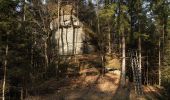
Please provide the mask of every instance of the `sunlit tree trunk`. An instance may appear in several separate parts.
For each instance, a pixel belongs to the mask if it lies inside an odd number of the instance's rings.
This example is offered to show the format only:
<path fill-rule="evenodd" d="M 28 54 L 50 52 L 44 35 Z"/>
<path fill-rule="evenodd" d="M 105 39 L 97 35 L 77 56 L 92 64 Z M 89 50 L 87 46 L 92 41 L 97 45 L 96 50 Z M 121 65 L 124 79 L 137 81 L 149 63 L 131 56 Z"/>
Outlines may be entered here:
<path fill-rule="evenodd" d="M 125 70 L 126 62 L 126 54 L 125 50 L 126 52 L 125 44 L 126 46 L 125 39 L 125 35 L 123 31 L 122 33 L 122 67 L 121 80 L 121 85 L 124 86 L 125 86 L 125 80 L 126 70 L 125 72 L 126 68 Z"/>
<path fill-rule="evenodd" d="M 72 53 L 74 56 L 75 52 L 75 29 L 73 25 L 73 39 L 72 44 L 73 42 Z"/>
<path fill-rule="evenodd" d="M 165 22 L 165 18 L 163 18 L 162 32 L 162 53 L 161 52 L 161 40 L 159 37 L 159 66 L 158 70 L 159 74 L 159 84 L 158 82 L 159 86 L 161 86 L 161 58 L 162 58 L 164 57 L 164 53 L 165 53 L 164 49 L 165 37 L 165 29 L 166 31 Z M 162 55 L 162 57 L 161 57 L 161 53 Z"/>
<path fill-rule="evenodd" d="M 122 50 L 122 39 L 119 33 L 119 42 L 118 46 L 119 50 L 119 54 L 123 53 L 121 52 Z"/>
<path fill-rule="evenodd" d="M 139 79 L 141 85 L 142 76 L 142 72 L 141 61 L 141 38 L 139 35 L 138 42 L 139 55 Z"/>
<path fill-rule="evenodd" d="M 48 57 L 48 53 L 47 48 L 48 50 L 47 39 L 44 43 L 44 49 L 45 61 L 45 73 L 47 71 L 48 65 L 49 64 Z"/>
<path fill-rule="evenodd" d="M 111 54 L 111 48 L 112 50 L 111 45 L 111 28 L 108 24 L 109 31 L 108 38 L 109 43 L 108 41 L 109 45 L 109 54 Z"/>
<path fill-rule="evenodd" d="M 122 87 L 124 87 L 126 83 L 125 84 L 126 80 L 125 78 L 126 76 L 126 48 L 125 33 L 125 27 L 121 27 L 121 20 L 124 20 L 122 19 L 121 18 L 121 14 L 123 14 L 122 11 L 121 6 L 122 0 L 119 0 L 118 5 L 118 17 L 117 21 L 118 25 L 119 41 L 119 51 L 122 55 L 121 59 L 122 58 L 121 62 L 122 60 L 121 67 L 121 79 L 120 83 Z M 123 28 L 123 30 L 120 29 Z"/>
<path fill-rule="evenodd" d="M 139 0 L 137 1 L 138 7 L 138 12 L 137 10 L 138 16 L 137 14 L 138 22 L 139 22 L 138 25 L 138 29 L 139 35 L 138 40 L 138 44 L 139 56 L 138 54 L 139 58 L 139 64 L 138 62 L 139 70 L 139 81 L 141 85 L 142 81 L 142 68 L 141 61 L 142 63 L 141 56 L 141 24 L 140 26 L 141 23 L 140 22 L 141 18 L 140 20 L 141 6 L 141 0 Z"/>
<path fill-rule="evenodd" d="M 60 53 L 60 46 L 59 48 L 60 44 L 60 41 L 59 43 L 60 37 L 60 2 L 62 1 L 58 0 L 57 5 L 58 5 L 57 10 L 58 21 L 57 25 L 58 23 L 57 28 L 57 34 L 56 32 L 57 36 L 57 57 L 58 55 L 57 59 L 56 70 L 56 77 L 58 74 L 59 64 L 60 56 L 59 51 Z"/>
<path fill-rule="evenodd" d="M 69 50 L 69 49 L 68 36 L 68 28 L 66 28 L 66 38 L 67 50 L 67 55 Z"/>
<path fill-rule="evenodd" d="M 78 28 L 76 28 L 76 32 L 75 39 L 76 37 L 75 44 L 76 42 L 75 47 L 75 54 L 77 54 L 77 50 L 78 40 L 78 31 L 79 33 Z"/>
<path fill-rule="evenodd" d="M 75 3 L 76 11 L 77 15 L 76 13 L 77 20 L 76 27 L 77 25 L 76 30 L 76 41 L 75 54 L 77 54 L 77 50 L 78 42 L 79 30 L 79 18 L 78 14 L 79 16 L 79 11 L 78 10 L 79 6 L 78 3 Z M 80 1 L 78 0 L 77 0 L 78 2 Z M 79 52 L 79 51 L 78 50 L 78 52 Z M 77 59 L 76 60 L 77 62 Z"/>
<path fill-rule="evenodd" d="M 63 34 L 64 36 L 63 28 L 62 26 L 61 31 L 61 39 L 62 51 L 62 55 L 64 55 L 64 41 Z"/>
<path fill-rule="evenodd" d="M 6 44 L 5 55 L 4 68 L 4 72 L 3 81 L 2 94 L 2 100 L 5 100 L 5 95 L 6 83 L 6 79 L 7 71 L 7 67 L 8 57 L 7 59 L 8 55 L 8 35 L 9 33 L 7 31 L 7 37 Z"/>

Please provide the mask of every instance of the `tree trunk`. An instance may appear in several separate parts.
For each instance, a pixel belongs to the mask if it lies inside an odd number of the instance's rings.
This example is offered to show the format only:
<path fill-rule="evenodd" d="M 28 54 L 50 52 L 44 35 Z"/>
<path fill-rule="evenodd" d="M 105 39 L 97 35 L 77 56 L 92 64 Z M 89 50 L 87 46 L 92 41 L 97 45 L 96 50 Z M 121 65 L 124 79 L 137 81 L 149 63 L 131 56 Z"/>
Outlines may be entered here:
<path fill-rule="evenodd" d="M 22 10 L 22 14 L 23 12 L 22 17 L 22 21 L 25 21 L 26 17 L 25 19 L 26 15 L 25 17 L 26 7 L 25 0 L 22 0 L 23 5 L 22 8 L 23 6 Z"/>
<path fill-rule="evenodd" d="M 31 59 L 30 60 L 32 72 L 33 74 L 35 72 L 34 65 L 34 47 L 33 47 L 36 43 L 34 34 L 37 34 L 32 32 L 31 39 L 32 43 L 31 48 Z"/>
<path fill-rule="evenodd" d="M 47 39 L 44 43 L 44 49 L 45 61 L 45 73 L 47 71 L 48 65 L 49 64 L 48 57 L 48 53 L 47 48 L 48 50 Z"/>
<path fill-rule="evenodd" d="M 72 51 L 73 56 L 75 53 L 75 29 L 73 25 L 73 39 L 72 44 L 73 42 Z"/>
<path fill-rule="evenodd" d="M 69 48 L 68 37 L 68 28 L 66 28 L 66 38 L 67 50 L 67 54 L 69 53 L 68 50 L 69 52 Z"/>
<path fill-rule="evenodd" d="M 125 69 L 126 71 L 125 66 L 126 62 L 126 58 L 125 49 L 126 51 L 125 44 L 126 46 L 125 40 L 125 36 L 123 31 L 122 36 L 122 67 L 121 80 L 121 85 L 124 86 L 125 86 L 125 76 L 126 74 Z"/>
<path fill-rule="evenodd" d="M 161 86 L 161 46 L 160 48 L 161 43 L 161 39 L 159 37 L 159 66 L 158 70 L 159 74 L 159 86 Z"/>
<path fill-rule="evenodd" d="M 56 32 L 57 38 L 57 56 L 56 69 L 56 76 L 58 79 L 57 75 L 58 76 L 59 62 L 60 56 L 59 52 L 60 54 L 60 46 L 59 48 L 60 44 L 60 0 L 58 0 L 57 5 L 58 5 L 57 10 L 58 21 L 57 25 L 58 23 L 57 28 L 57 34 Z"/>
<path fill-rule="evenodd" d="M 120 35 L 119 36 L 119 45 L 118 46 L 119 50 L 119 54 L 121 54 L 122 50 L 122 39 Z"/>
<path fill-rule="evenodd" d="M 141 39 L 140 35 L 138 39 L 138 43 L 139 55 L 139 81 L 141 85 L 142 82 L 142 73 L 141 60 Z"/>
<path fill-rule="evenodd" d="M 8 32 L 7 34 L 6 47 L 5 51 L 5 55 L 4 68 L 4 72 L 3 81 L 2 94 L 2 100 L 5 100 L 5 96 L 6 82 L 6 78 L 7 70 L 7 66 L 8 58 L 7 60 L 8 52 Z"/>
<path fill-rule="evenodd" d="M 98 44 L 100 49 L 99 53 L 101 62 L 102 72 L 101 70 L 102 75 L 103 77 L 105 73 L 104 60 L 104 54 L 103 45 L 104 47 L 102 39 L 103 36 L 100 32 L 100 26 L 99 13 L 99 0 L 96 0 L 97 6 L 97 30 L 99 38 L 98 42 L 99 40 Z"/>
<path fill-rule="evenodd" d="M 78 28 L 76 28 L 77 31 L 75 33 L 75 49 L 74 54 L 78 54 L 77 53 L 77 49 L 78 41 Z M 75 63 L 78 64 L 77 61 L 77 56 L 75 55 Z M 78 65 L 77 64 L 77 66 L 78 66 Z"/>
<path fill-rule="evenodd" d="M 77 50 L 78 42 L 78 31 L 79 33 L 78 28 L 76 28 L 76 31 L 75 40 L 76 38 L 75 43 L 76 43 L 75 46 L 75 54 L 77 54 Z"/>
<path fill-rule="evenodd" d="M 108 41 L 109 45 L 109 54 L 111 54 L 111 31 L 110 26 L 108 26 L 109 30 L 108 40 L 109 42 Z"/>
<path fill-rule="evenodd" d="M 73 38 L 72 45 L 73 43 L 72 50 L 72 55 L 76 54 L 75 53 L 75 30 L 73 18 L 73 7 L 71 10 L 71 17 L 70 18 L 73 29 L 73 35 L 72 40 Z"/>
<path fill-rule="evenodd" d="M 24 96 L 23 93 L 24 95 L 23 91 L 24 93 L 23 88 L 22 86 L 20 91 L 21 93 L 20 99 L 23 100 L 24 100 Z"/>
<path fill-rule="evenodd" d="M 148 50 L 147 53 L 147 63 L 146 61 L 147 65 L 147 72 L 146 73 L 147 77 L 146 82 L 147 80 L 147 84 L 148 86 L 149 75 L 148 77 L 149 71 L 148 73 L 149 69 L 149 63 L 148 58 L 149 54 L 148 56 Z"/>
<path fill-rule="evenodd" d="M 61 33 L 61 40 L 62 50 L 62 54 L 63 56 L 65 52 L 64 51 L 64 42 L 63 35 L 64 35 L 63 31 L 63 27 L 62 26 Z"/>
<path fill-rule="evenodd" d="M 138 61 L 139 71 L 139 83 L 141 86 L 142 80 L 142 71 L 141 67 L 142 69 L 141 61 L 142 63 L 141 56 L 141 20 L 140 16 L 141 10 L 141 0 L 138 0 L 137 3 L 138 6 L 137 11 L 138 27 L 139 36 L 138 39 L 138 44 L 139 56 L 138 54 L 139 58 L 138 59 L 139 63 Z"/>

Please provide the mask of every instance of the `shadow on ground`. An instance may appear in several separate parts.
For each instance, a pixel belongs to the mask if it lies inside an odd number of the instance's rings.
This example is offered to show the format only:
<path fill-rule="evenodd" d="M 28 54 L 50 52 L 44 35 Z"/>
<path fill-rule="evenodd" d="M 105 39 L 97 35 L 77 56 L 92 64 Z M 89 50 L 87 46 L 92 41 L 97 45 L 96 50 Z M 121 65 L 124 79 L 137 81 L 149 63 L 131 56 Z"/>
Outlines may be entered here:
<path fill-rule="evenodd" d="M 129 96 L 129 92 L 128 88 L 121 88 L 119 83 L 120 77 L 120 73 L 118 74 L 111 73 L 107 73 L 103 76 L 99 74 L 97 75 L 83 75 L 79 77 L 73 79 L 68 82 L 68 81 L 65 82 L 70 83 L 66 85 L 68 86 L 59 87 L 61 88 L 56 89 L 55 93 L 51 94 L 48 94 L 37 96 L 27 98 L 26 100 L 128 100 Z M 54 80 L 51 84 L 55 84 Z M 53 86 L 50 86 L 50 83 L 48 83 L 50 88 L 51 87 Z"/>

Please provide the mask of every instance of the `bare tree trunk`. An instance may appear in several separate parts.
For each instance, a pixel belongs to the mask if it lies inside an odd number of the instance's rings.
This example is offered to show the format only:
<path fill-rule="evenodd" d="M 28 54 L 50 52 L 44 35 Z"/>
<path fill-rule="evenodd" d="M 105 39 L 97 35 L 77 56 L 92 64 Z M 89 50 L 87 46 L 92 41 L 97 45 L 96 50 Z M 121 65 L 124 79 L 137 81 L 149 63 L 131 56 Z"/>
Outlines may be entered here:
<path fill-rule="evenodd" d="M 62 51 L 62 55 L 64 55 L 64 42 L 63 35 L 64 35 L 63 31 L 63 27 L 62 26 L 61 33 L 61 39 Z"/>
<path fill-rule="evenodd" d="M 73 18 L 73 7 L 71 10 L 71 17 L 70 18 L 73 29 L 73 38 L 72 45 L 73 43 L 72 50 L 72 55 L 76 54 L 75 53 L 75 30 Z"/>
<path fill-rule="evenodd" d="M 23 100 L 24 100 L 23 91 L 24 93 L 23 88 L 22 86 L 21 88 L 21 92 L 20 90 L 21 94 L 20 99 Z"/>
<path fill-rule="evenodd" d="M 73 42 L 72 51 L 73 56 L 75 53 L 75 29 L 73 25 L 73 39 L 72 44 Z"/>
<path fill-rule="evenodd" d="M 104 61 L 105 56 L 104 58 L 105 54 L 104 56 L 103 44 L 102 37 L 103 37 L 101 33 L 100 32 L 100 22 L 98 13 L 99 7 L 99 0 L 96 0 L 97 4 L 97 27 L 99 38 L 99 44 L 98 44 L 100 49 L 99 53 L 101 62 L 102 70 L 102 74 L 104 77 L 105 72 Z"/>
<path fill-rule="evenodd" d="M 47 46 L 47 39 L 44 43 L 44 49 L 45 61 L 45 73 L 47 71 L 48 65 L 49 64 L 48 57 L 48 50 L 47 52 L 48 46 L 47 48 L 48 44 Z"/>
<path fill-rule="evenodd" d="M 57 56 L 56 69 L 56 77 L 58 74 L 58 72 L 60 60 L 60 36 L 59 38 L 60 34 L 60 29 L 58 29 L 58 33 L 56 34 L 58 34 L 57 41 Z"/>
<path fill-rule="evenodd" d="M 139 54 L 138 57 L 139 55 L 138 61 L 139 59 L 138 67 L 139 65 L 139 81 L 141 85 L 142 81 L 142 71 L 141 67 L 142 69 L 141 61 L 142 63 L 141 56 L 141 23 L 140 25 L 141 21 L 140 23 L 141 20 L 139 16 L 141 15 L 139 15 L 141 12 L 141 1 L 139 0 L 137 2 L 138 7 L 137 10 L 137 14 L 138 12 L 137 16 L 139 23 L 138 22 L 139 27 L 138 30 L 139 34 L 138 41 L 138 46 Z"/>
<path fill-rule="evenodd" d="M 23 3 L 23 7 L 22 5 L 23 9 L 22 7 L 22 14 L 23 12 L 22 17 L 22 21 L 25 21 L 26 18 L 25 13 L 26 9 L 25 0 L 20 1 Z"/>
<path fill-rule="evenodd" d="M 163 26 L 162 35 L 162 58 L 164 56 L 164 52 L 165 52 L 164 48 L 165 38 L 165 33 L 166 29 L 165 24 L 165 19 L 162 20 L 164 21 L 163 24 L 162 28 Z M 160 41 L 161 41 L 161 40 L 160 39 Z"/>
<path fill-rule="evenodd" d="M 59 45 L 60 47 L 60 41 L 59 43 L 60 39 L 60 0 L 58 0 L 57 4 L 58 2 L 57 6 L 58 5 L 57 9 L 58 13 L 57 11 L 58 17 L 58 22 L 57 29 L 58 33 L 56 33 L 58 37 L 57 38 L 57 57 L 58 55 L 57 59 L 56 70 L 56 77 L 58 74 L 59 63 L 60 55 L 59 56 L 60 49 Z"/>
<path fill-rule="evenodd" d="M 125 78 L 126 72 L 125 69 L 126 71 L 125 65 L 126 67 L 126 51 L 125 53 L 126 49 L 125 44 L 126 46 L 125 40 L 125 36 L 123 31 L 122 36 L 122 67 L 121 80 L 121 85 L 124 86 L 125 86 Z"/>
<path fill-rule="evenodd" d="M 76 33 L 75 37 L 76 39 L 75 44 L 76 42 L 75 47 L 75 54 L 77 54 L 77 50 L 78 40 L 78 31 L 79 33 L 78 28 L 76 28 Z"/>
<path fill-rule="evenodd" d="M 118 44 L 119 48 L 119 54 L 121 54 L 122 48 L 122 40 L 120 34 L 119 37 L 119 46 Z"/>
<path fill-rule="evenodd" d="M 30 60 L 31 64 L 31 68 L 33 69 L 33 58 L 34 60 L 33 52 L 34 52 L 33 48 L 33 44 L 32 43 L 31 50 L 31 62 Z M 33 33 L 32 35 L 32 41 L 33 39 Z"/>
<path fill-rule="evenodd" d="M 108 38 L 109 44 L 109 54 L 111 54 L 111 30 L 109 25 L 108 24 L 109 32 Z"/>
<path fill-rule="evenodd" d="M 30 61 L 31 65 L 31 69 L 33 69 L 33 72 L 32 73 L 36 72 L 34 70 L 34 47 L 33 47 L 36 43 L 34 34 L 36 34 L 36 31 L 35 33 L 33 32 L 32 31 L 31 41 L 32 39 L 31 52 L 31 57 Z"/>
<path fill-rule="evenodd" d="M 69 49 L 68 36 L 68 28 L 66 28 L 66 38 L 67 50 L 67 55 L 69 50 Z"/>
<path fill-rule="evenodd" d="M 164 52 L 165 52 L 164 48 L 165 38 L 165 19 L 163 19 L 163 23 L 162 36 L 162 57 L 161 56 L 161 39 L 159 37 L 159 70 L 158 68 L 159 72 L 159 86 L 161 86 L 161 57 L 162 59 L 164 56 Z"/>
<path fill-rule="evenodd" d="M 4 69 L 3 83 L 2 92 L 2 100 L 5 100 L 5 96 L 6 82 L 6 78 L 7 70 L 7 66 L 8 58 L 7 60 L 8 54 L 8 31 L 7 33 L 7 38 L 6 43 L 5 56 Z"/>
<path fill-rule="evenodd" d="M 149 75 L 148 77 L 149 71 L 148 73 L 149 69 L 149 63 L 148 58 L 149 54 L 148 56 L 148 50 L 147 52 L 147 63 L 146 61 L 147 65 L 147 69 L 146 76 L 147 74 L 147 78 L 146 82 L 147 80 L 147 84 L 148 86 Z"/>
<path fill-rule="evenodd" d="M 78 40 L 78 28 L 76 28 L 77 32 L 76 30 L 75 39 L 75 54 L 77 54 L 77 50 Z M 77 56 L 75 56 L 75 62 L 77 65 L 78 66 L 77 60 Z"/>
<path fill-rule="evenodd" d="M 142 82 L 142 72 L 141 59 L 141 39 L 140 35 L 138 39 L 138 43 L 139 55 L 139 79 L 141 85 Z"/>
<path fill-rule="evenodd" d="M 102 70 L 102 76 L 104 76 L 105 72 L 105 66 L 104 68 L 105 64 L 104 62 L 105 56 L 102 52 L 101 56 L 101 60 Z"/>
<path fill-rule="evenodd" d="M 78 4 L 79 0 L 77 1 L 77 5 L 75 2 L 76 7 L 77 19 L 77 26 L 79 26 L 79 9 L 78 11 L 79 5 Z M 77 45 L 80 45 L 78 43 L 78 39 L 79 33 L 78 35 L 79 31 L 79 27 L 77 27 L 76 37 L 76 41 L 75 54 L 77 54 Z M 79 50 L 78 52 L 80 52 Z M 76 59 L 76 61 L 77 61 L 77 60 Z"/>
<path fill-rule="evenodd" d="M 159 37 L 159 66 L 158 70 L 159 74 L 159 86 L 161 86 L 161 46 L 160 48 L 161 43 L 161 39 Z"/>

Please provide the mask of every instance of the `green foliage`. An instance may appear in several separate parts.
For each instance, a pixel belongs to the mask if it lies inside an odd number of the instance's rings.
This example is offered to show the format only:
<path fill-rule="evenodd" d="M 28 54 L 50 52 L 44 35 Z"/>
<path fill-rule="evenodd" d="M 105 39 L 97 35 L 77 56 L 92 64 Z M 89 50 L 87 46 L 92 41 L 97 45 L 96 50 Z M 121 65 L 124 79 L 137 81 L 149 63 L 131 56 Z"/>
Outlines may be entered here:
<path fill-rule="evenodd" d="M 0 0 L 0 12 L 3 13 L 10 15 L 12 12 L 12 10 L 15 10 L 15 8 L 19 0 Z"/>
<path fill-rule="evenodd" d="M 125 5 L 121 5 L 119 9 L 120 11 L 118 14 L 117 21 L 118 21 L 117 25 L 119 34 L 121 34 L 121 33 L 126 31 L 127 29 L 129 32 L 130 28 L 130 16 L 126 13 L 128 13 L 128 7 Z"/>
<path fill-rule="evenodd" d="M 109 5 L 105 7 L 99 11 L 99 17 L 102 22 L 109 22 L 109 23 L 115 20 L 113 18 L 115 17 L 117 5 L 116 4 L 112 4 L 110 5 Z"/>

